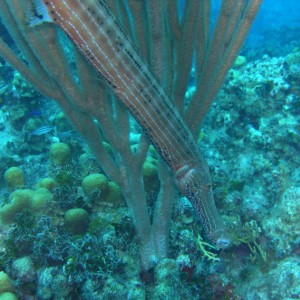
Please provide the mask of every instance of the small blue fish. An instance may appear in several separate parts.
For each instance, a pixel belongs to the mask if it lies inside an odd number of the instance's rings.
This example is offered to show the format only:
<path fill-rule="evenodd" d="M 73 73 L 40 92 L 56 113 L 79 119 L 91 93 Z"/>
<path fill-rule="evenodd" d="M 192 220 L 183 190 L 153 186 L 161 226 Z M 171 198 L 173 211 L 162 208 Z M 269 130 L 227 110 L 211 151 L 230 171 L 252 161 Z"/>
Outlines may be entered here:
<path fill-rule="evenodd" d="M 42 114 L 42 112 L 38 109 L 34 110 L 32 110 L 27 113 L 27 116 L 30 117 L 35 117 L 43 115 Z"/>
<path fill-rule="evenodd" d="M 46 126 L 42 126 L 36 129 L 29 133 L 28 134 L 28 139 L 30 140 L 32 136 L 39 136 L 44 135 L 54 130 L 55 129 L 54 126 L 44 125 Z"/>
<path fill-rule="evenodd" d="M 68 138 L 74 136 L 76 134 L 74 130 L 72 129 L 70 130 L 56 133 L 56 136 L 60 138 Z"/>

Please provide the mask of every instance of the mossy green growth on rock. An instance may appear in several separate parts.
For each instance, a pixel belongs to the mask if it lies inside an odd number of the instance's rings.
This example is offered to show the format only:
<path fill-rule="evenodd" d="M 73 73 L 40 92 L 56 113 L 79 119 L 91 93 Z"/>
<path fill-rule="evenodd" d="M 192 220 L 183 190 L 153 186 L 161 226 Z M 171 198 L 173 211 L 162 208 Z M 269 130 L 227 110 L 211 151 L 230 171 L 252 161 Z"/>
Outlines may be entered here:
<path fill-rule="evenodd" d="M 7 188 L 11 190 L 18 188 L 21 188 L 25 186 L 25 179 L 24 172 L 21 168 L 17 167 L 10 167 L 10 168 L 6 170 L 4 174 L 4 178 Z"/>
<path fill-rule="evenodd" d="M 72 184 L 73 180 L 73 178 L 70 172 L 63 170 L 62 170 L 56 174 L 55 179 L 55 180 L 59 186 L 67 186 Z"/>
<path fill-rule="evenodd" d="M 10 194 L 9 198 L 9 202 L 0 208 L 0 219 L 4 224 L 8 224 L 12 222 L 17 213 L 19 213 L 26 209 L 37 210 L 42 207 L 44 207 L 47 202 L 51 201 L 53 197 L 51 193 L 45 188 L 40 188 L 36 190 L 26 189 L 20 189 L 15 191 Z"/>
<path fill-rule="evenodd" d="M 74 209 L 69 209 L 65 214 L 64 222 L 67 229 L 74 234 L 83 234 L 87 231 L 89 224 L 89 216 L 86 210 L 85 210 L 81 208 L 72 208 Z"/>
<path fill-rule="evenodd" d="M 235 68 L 236 67 L 240 67 L 246 64 L 247 63 L 246 58 L 247 57 L 243 56 L 239 55 L 239 57 L 238 55 L 234 63 Z"/>
<path fill-rule="evenodd" d="M 96 173 L 92 174 L 91 174 L 85 177 L 82 182 L 82 187 L 85 194 L 88 195 L 92 194 L 92 192 L 97 190 L 102 194 L 108 192 L 109 187 L 108 184 L 108 180 L 106 176 L 102 174 Z"/>
<path fill-rule="evenodd" d="M 63 143 L 55 143 L 50 146 L 50 159 L 53 164 L 59 166 L 63 166 L 69 163 L 71 159 L 71 152 L 70 148 L 67 144 Z"/>
<path fill-rule="evenodd" d="M 30 205 L 33 191 L 29 189 L 19 189 L 21 190 L 17 190 L 10 194 L 9 199 L 9 203 L 5 204 L 4 206 L 0 208 L 0 218 L 3 223 L 7 224 L 12 222 L 16 214 L 20 212 L 25 209 L 29 209 Z"/>
<path fill-rule="evenodd" d="M 46 177 L 48 178 L 43 178 L 42 180 L 37 183 L 36 187 L 39 188 L 45 188 L 49 190 L 50 191 L 54 189 L 57 185 L 57 182 L 55 181 L 56 180 L 50 177 Z"/>
<path fill-rule="evenodd" d="M 50 193 L 48 189 L 44 188 L 40 188 L 34 191 L 33 192 L 33 193 L 30 204 L 30 208 L 36 210 L 40 208 L 45 206 L 47 202 L 51 201 L 53 199 L 53 195 Z"/>
<path fill-rule="evenodd" d="M 1 271 L 0 274 L 0 293 L 9 292 L 13 292 L 14 290 L 13 283 L 11 279 L 8 274 L 4 273 L 6 272 Z"/>
<path fill-rule="evenodd" d="M 18 300 L 17 296 L 14 294 L 10 292 L 3 292 L 5 293 L 1 293 L 0 296 L 0 300 Z"/>
<path fill-rule="evenodd" d="M 158 175 L 157 167 L 155 164 L 155 160 L 149 158 L 146 161 L 143 165 L 143 176 L 145 189 L 147 193 L 158 193 L 160 185 L 160 183 Z"/>
<path fill-rule="evenodd" d="M 121 192 L 121 190 L 120 188 L 115 182 L 111 181 L 109 182 L 108 183 L 108 192 L 102 195 L 104 196 L 101 197 L 101 201 L 107 202 L 115 207 L 116 206 L 120 206 L 125 205 L 125 201 Z"/>
<path fill-rule="evenodd" d="M 99 217 L 98 215 L 90 221 L 89 225 L 88 232 L 93 235 L 98 235 L 102 230 L 107 229 L 111 227 L 113 227 L 113 225 L 111 225 L 108 219 L 100 215 Z"/>

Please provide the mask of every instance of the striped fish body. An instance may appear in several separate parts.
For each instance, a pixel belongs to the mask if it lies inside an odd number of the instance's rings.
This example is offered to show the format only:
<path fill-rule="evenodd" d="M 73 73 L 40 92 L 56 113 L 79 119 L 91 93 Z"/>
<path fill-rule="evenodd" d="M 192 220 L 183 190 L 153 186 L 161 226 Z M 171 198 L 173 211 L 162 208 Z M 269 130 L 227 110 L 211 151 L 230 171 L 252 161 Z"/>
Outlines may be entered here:
<path fill-rule="evenodd" d="M 36 129 L 31 132 L 30 133 L 31 136 L 40 136 L 48 133 L 54 130 L 54 127 L 53 126 L 45 125 L 46 126 L 42 126 Z"/>
<path fill-rule="evenodd" d="M 86 59 L 90 62 L 97 72 L 103 76 L 119 98 L 131 112 L 143 129 L 159 153 L 175 173 L 175 180 L 180 191 L 191 201 L 207 232 L 218 245 L 225 244 L 227 239 L 219 236 L 223 226 L 215 206 L 212 194 L 210 177 L 207 165 L 197 149 L 197 146 L 192 135 L 186 126 L 175 106 L 170 100 L 144 60 L 131 42 L 127 35 L 104 1 L 84 0 L 33 0 L 35 10 L 30 21 L 31 25 L 44 21 L 53 21 L 66 33 Z"/>
<path fill-rule="evenodd" d="M 99 73 L 104 77 L 115 93 L 123 102 L 147 134 L 158 151 L 174 171 L 188 160 L 193 160 L 197 152 L 197 148 L 193 138 L 173 104 L 168 98 L 164 90 L 160 85 L 144 60 L 140 55 L 104 1 L 83 0 L 67 1 L 56 0 L 52 1 L 35 1 L 42 8 L 42 2 L 47 9 L 47 15 L 38 11 L 37 16 L 45 15 L 45 21 L 54 21 L 70 38 L 79 50 L 95 69 Z"/>

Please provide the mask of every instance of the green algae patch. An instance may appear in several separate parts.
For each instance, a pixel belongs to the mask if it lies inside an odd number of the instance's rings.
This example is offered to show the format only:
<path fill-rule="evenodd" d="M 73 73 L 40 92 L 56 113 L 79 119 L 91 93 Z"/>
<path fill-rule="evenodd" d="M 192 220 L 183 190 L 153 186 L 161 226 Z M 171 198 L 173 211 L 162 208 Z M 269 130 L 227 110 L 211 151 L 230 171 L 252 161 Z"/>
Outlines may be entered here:
<path fill-rule="evenodd" d="M 154 160 L 147 159 L 145 163 L 143 165 L 143 177 L 145 189 L 147 193 L 154 193 L 154 194 L 158 193 L 160 185 L 160 181 L 159 180 L 157 167 L 154 162 L 156 161 Z"/>
<path fill-rule="evenodd" d="M 65 213 L 64 222 L 65 226 L 71 233 L 76 234 L 83 234 L 87 231 L 89 224 L 89 216 L 86 210 L 85 210 L 81 208 L 72 208 L 74 209 L 70 209 Z"/>
<path fill-rule="evenodd" d="M 115 207 L 123 206 L 126 204 L 122 194 L 120 188 L 115 182 L 111 181 L 109 182 L 108 183 L 108 191 L 101 199 L 101 200 L 110 204 L 114 206 Z"/>
<path fill-rule="evenodd" d="M 63 170 L 59 171 L 55 177 L 55 180 L 59 186 L 64 187 L 62 186 L 67 186 L 72 185 L 73 179 L 73 177 L 69 171 L 68 171 Z"/>
<path fill-rule="evenodd" d="M 108 180 L 106 176 L 102 174 L 96 173 L 95 174 L 91 174 L 85 177 L 82 182 L 82 186 L 83 190 L 86 195 L 91 195 L 94 191 L 98 190 L 100 193 L 104 193 L 108 192 L 109 187 L 108 184 Z"/>
<path fill-rule="evenodd" d="M 14 189 L 21 188 L 25 186 L 25 179 L 24 172 L 21 168 L 17 167 L 11 167 L 5 171 L 4 176 L 5 183 L 8 189 L 12 190 Z"/>
<path fill-rule="evenodd" d="M 241 67 L 245 65 L 246 65 L 247 61 L 245 56 L 243 56 L 239 55 L 239 57 L 238 55 L 234 63 L 234 67 L 240 68 Z"/>
<path fill-rule="evenodd" d="M 13 282 L 9 276 L 9 275 L 2 271 L 0 273 L 0 293 L 8 292 L 12 292 L 14 291 Z"/>
<path fill-rule="evenodd" d="M 49 190 L 45 188 L 40 188 L 34 191 L 31 199 L 30 208 L 36 210 L 40 208 L 45 206 L 46 204 L 47 203 L 52 200 L 53 197 Z"/>
<path fill-rule="evenodd" d="M 63 166 L 69 163 L 71 159 L 71 152 L 70 148 L 67 144 L 63 143 L 55 143 L 50 146 L 50 159 L 53 164 L 57 166 Z"/>
<path fill-rule="evenodd" d="M 57 182 L 55 181 L 56 180 L 50 177 L 46 177 L 48 178 L 43 178 L 42 180 L 37 183 L 36 187 L 39 188 L 45 188 L 49 190 L 50 191 L 51 191 L 57 186 Z"/>
<path fill-rule="evenodd" d="M 9 202 L 0 208 L 0 220 L 5 224 L 12 223 L 15 216 L 26 209 L 33 210 L 37 210 L 45 206 L 46 203 L 52 200 L 53 196 L 46 188 L 40 188 L 36 190 L 26 189 L 20 189 L 13 192 L 9 195 Z"/>
<path fill-rule="evenodd" d="M 3 292 L 5 293 L 1 293 L 0 296 L 0 300 L 16 300 L 18 299 L 16 295 L 10 292 Z"/>

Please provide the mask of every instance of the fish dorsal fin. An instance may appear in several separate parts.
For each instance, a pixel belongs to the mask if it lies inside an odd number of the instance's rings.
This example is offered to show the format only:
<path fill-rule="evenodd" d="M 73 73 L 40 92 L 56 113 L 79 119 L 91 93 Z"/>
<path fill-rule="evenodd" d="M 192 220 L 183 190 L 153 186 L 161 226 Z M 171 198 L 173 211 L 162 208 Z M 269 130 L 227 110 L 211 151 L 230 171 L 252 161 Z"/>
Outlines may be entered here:
<path fill-rule="evenodd" d="M 26 17 L 27 25 L 31 27 L 34 26 L 41 24 L 45 22 L 53 22 L 53 21 L 50 16 L 46 6 L 42 0 L 27 0 L 26 13 Z"/>

